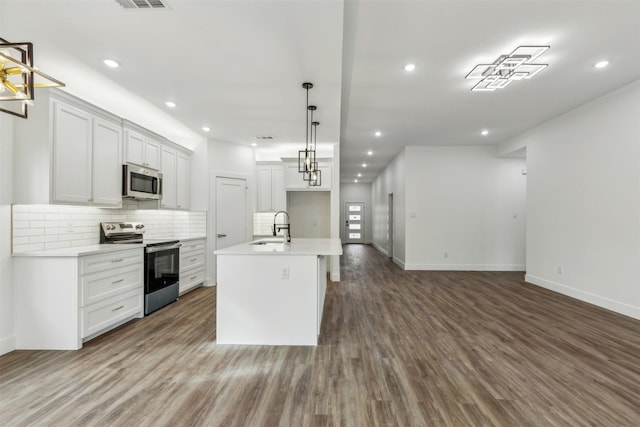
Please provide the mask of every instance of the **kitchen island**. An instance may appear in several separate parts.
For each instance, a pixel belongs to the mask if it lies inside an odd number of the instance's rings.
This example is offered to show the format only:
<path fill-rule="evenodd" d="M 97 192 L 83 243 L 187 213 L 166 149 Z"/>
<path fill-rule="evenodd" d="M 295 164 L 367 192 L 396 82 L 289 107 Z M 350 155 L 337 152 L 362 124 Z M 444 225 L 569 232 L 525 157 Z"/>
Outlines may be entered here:
<path fill-rule="evenodd" d="M 320 331 L 327 279 L 326 257 L 343 254 L 340 239 L 300 239 L 285 243 L 280 239 L 264 239 L 214 251 L 217 256 L 217 312 L 216 323 L 218 344 L 290 345 L 316 345 Z"/>

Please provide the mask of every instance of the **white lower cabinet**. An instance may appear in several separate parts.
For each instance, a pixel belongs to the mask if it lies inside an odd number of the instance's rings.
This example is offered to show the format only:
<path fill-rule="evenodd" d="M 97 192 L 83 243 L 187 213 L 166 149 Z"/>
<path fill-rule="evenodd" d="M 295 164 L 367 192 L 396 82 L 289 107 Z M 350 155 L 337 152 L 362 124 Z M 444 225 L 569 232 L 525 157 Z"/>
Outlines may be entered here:
<path fill-rule="evenodd" d="M 205 274 L 205 249 L 206 239 L 195 239 L 197 240 L 183 241 L 180 250 L 180 266 L 179 280 L 180 282 L 179 289 L 180 295 L 203 283 Z"/>
<path fill-rule="evenodd" d="M 142 247 L 82 256 L 19 256 L 14 259 L 16 285 L 16 349 L 37 349 L 70 350 L 82 348 L 82 343 L 136 317 L 144 317 L 144 260 Z"/>

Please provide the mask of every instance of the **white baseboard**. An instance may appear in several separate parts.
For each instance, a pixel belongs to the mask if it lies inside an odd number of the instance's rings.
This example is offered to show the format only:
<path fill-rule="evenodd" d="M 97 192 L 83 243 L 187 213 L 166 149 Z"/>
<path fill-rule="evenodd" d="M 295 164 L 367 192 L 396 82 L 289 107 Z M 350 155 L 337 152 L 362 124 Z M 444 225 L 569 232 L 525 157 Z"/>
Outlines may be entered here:
<path fill-rule="evenodd" d="M 406 266 L 404 262 L 398 258 L 397 257 L 393 257 L 392 259 L 394 263 L 401 267 L 404 270 L 406 270 Z"/>
<path fill-rule="evenodd" d="M 16 350 L 16 340 L 15 336 L 11 336 L 0 339 L 0 356 L 11 352 L 15 350 Z"/>
<path fill-rule="evenodd" d="M 383 254 L 383 255 L 388 256 L 388 254 L 387 250 L 378 245 L 377 243 L 373 242 L 372 244 L 374 248 Z"/>
<path fill-rule="evenodd" d="M 425 270 L 448 271 L 520 271 L 524 272 L 526 270 L 525 265 L 513 265 L 491 264 L 487 265 L 483 264 L 415 264 L 406 264 L 406 270 Z"/>
<path fill-rule="evenodd" d="M 528 274 L 525 274 L 525 281 L 530 283 L 559 293 L 612 311 L 621 314 L 640 320 L 640 307 L 634 306 L 575 288 Z"/>

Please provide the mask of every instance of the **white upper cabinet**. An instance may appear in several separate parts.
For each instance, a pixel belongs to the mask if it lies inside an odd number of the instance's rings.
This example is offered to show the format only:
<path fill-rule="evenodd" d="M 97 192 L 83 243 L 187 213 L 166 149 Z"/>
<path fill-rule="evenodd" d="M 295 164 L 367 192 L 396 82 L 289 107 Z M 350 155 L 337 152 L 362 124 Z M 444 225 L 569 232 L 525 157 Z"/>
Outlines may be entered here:
<path fill-rule="evenodd" d="M 56 101 L 54 102 L 53 121 L 53 201 L 86 204 L 91 202 L 92 165 L 93 161 L 92 150 L 92 126 L 93 119 L 91 115 L 77 108 Z"/>
<path fill-rule="evenodd" d="M 281 165 L 259 165 L 257 168 L 258 186 L 257 197 L 257 210 L 261 212 L 272 211 L 286 210 L 286 194 L 284 182 L 284 167 Z"/>
<path fill-rule="evenodd" d="M 109 121 L 58 100 L 54 100 L 53 105 L 52 136 L 53 141 L 52 188 L 52 201 L 57 202 L 111 206 L 119 206 L 121 202 L 122 181 L 121 170 L 122 158 L 121 154 L 122 140 L 121 126 L 116 122 Z"/>
<path fill-rule="evenodd" d="M 153 169 L 160 170 L 161 162 L 161 143 L 147 136 L 141 134 L 132 130 L 127 130 L 125 134 L 126 156 L 126 162 L 136 164 Z"/>
<path fill-rule="evenodd" d="M 121 125 L 100 119 L 94 119 L 93 132 L 93 179 L 92 183 L 93 203 L 103 205 L 120 205 L 122 198 L 122 129 Z"/>
<path fill-rule="evenodd" d="M 191 160 L 189 155 L 178 152 L 177 155 L 177 171 L 176 176 L 177 198 L 177 209 L 189 209 L 190 205 L 190 188 L 191 184 L 190 175 L 190 166 Z"/>
<path fill-rule="evenodd" d="M 166 147 L 162 147 L 162 191 L 161 208 L 176 208 L 177 204 L 177 192 L 176 179 L 177 157 L 176 151 Z"/>

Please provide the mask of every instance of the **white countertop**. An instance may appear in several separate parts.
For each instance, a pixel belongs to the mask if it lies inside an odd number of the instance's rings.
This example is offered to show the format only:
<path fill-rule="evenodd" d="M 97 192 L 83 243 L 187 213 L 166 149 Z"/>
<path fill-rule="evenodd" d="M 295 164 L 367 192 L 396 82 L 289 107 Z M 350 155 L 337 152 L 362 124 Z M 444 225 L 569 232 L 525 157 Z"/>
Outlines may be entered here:
<path fill-rule="evenodd" d="M 342 255 L 342 247 L 340 238 L 292 238 L 291 243 L 282 243 L 282 238 L 266 238 L 214 251 L 215 255 Z M 255 244 L 259 242 L 267 243 L 265 244 Z"/>
<path fill-rule="evenodd" d="M 35 251 L 23 252 L 15 252 L 11 255 L 15 257 L 75 257 L 98 254 L 140 248 L 140 249 L 144 248 L 145 244 L 96 244 L 92 245 L 64 248 Z"/>

